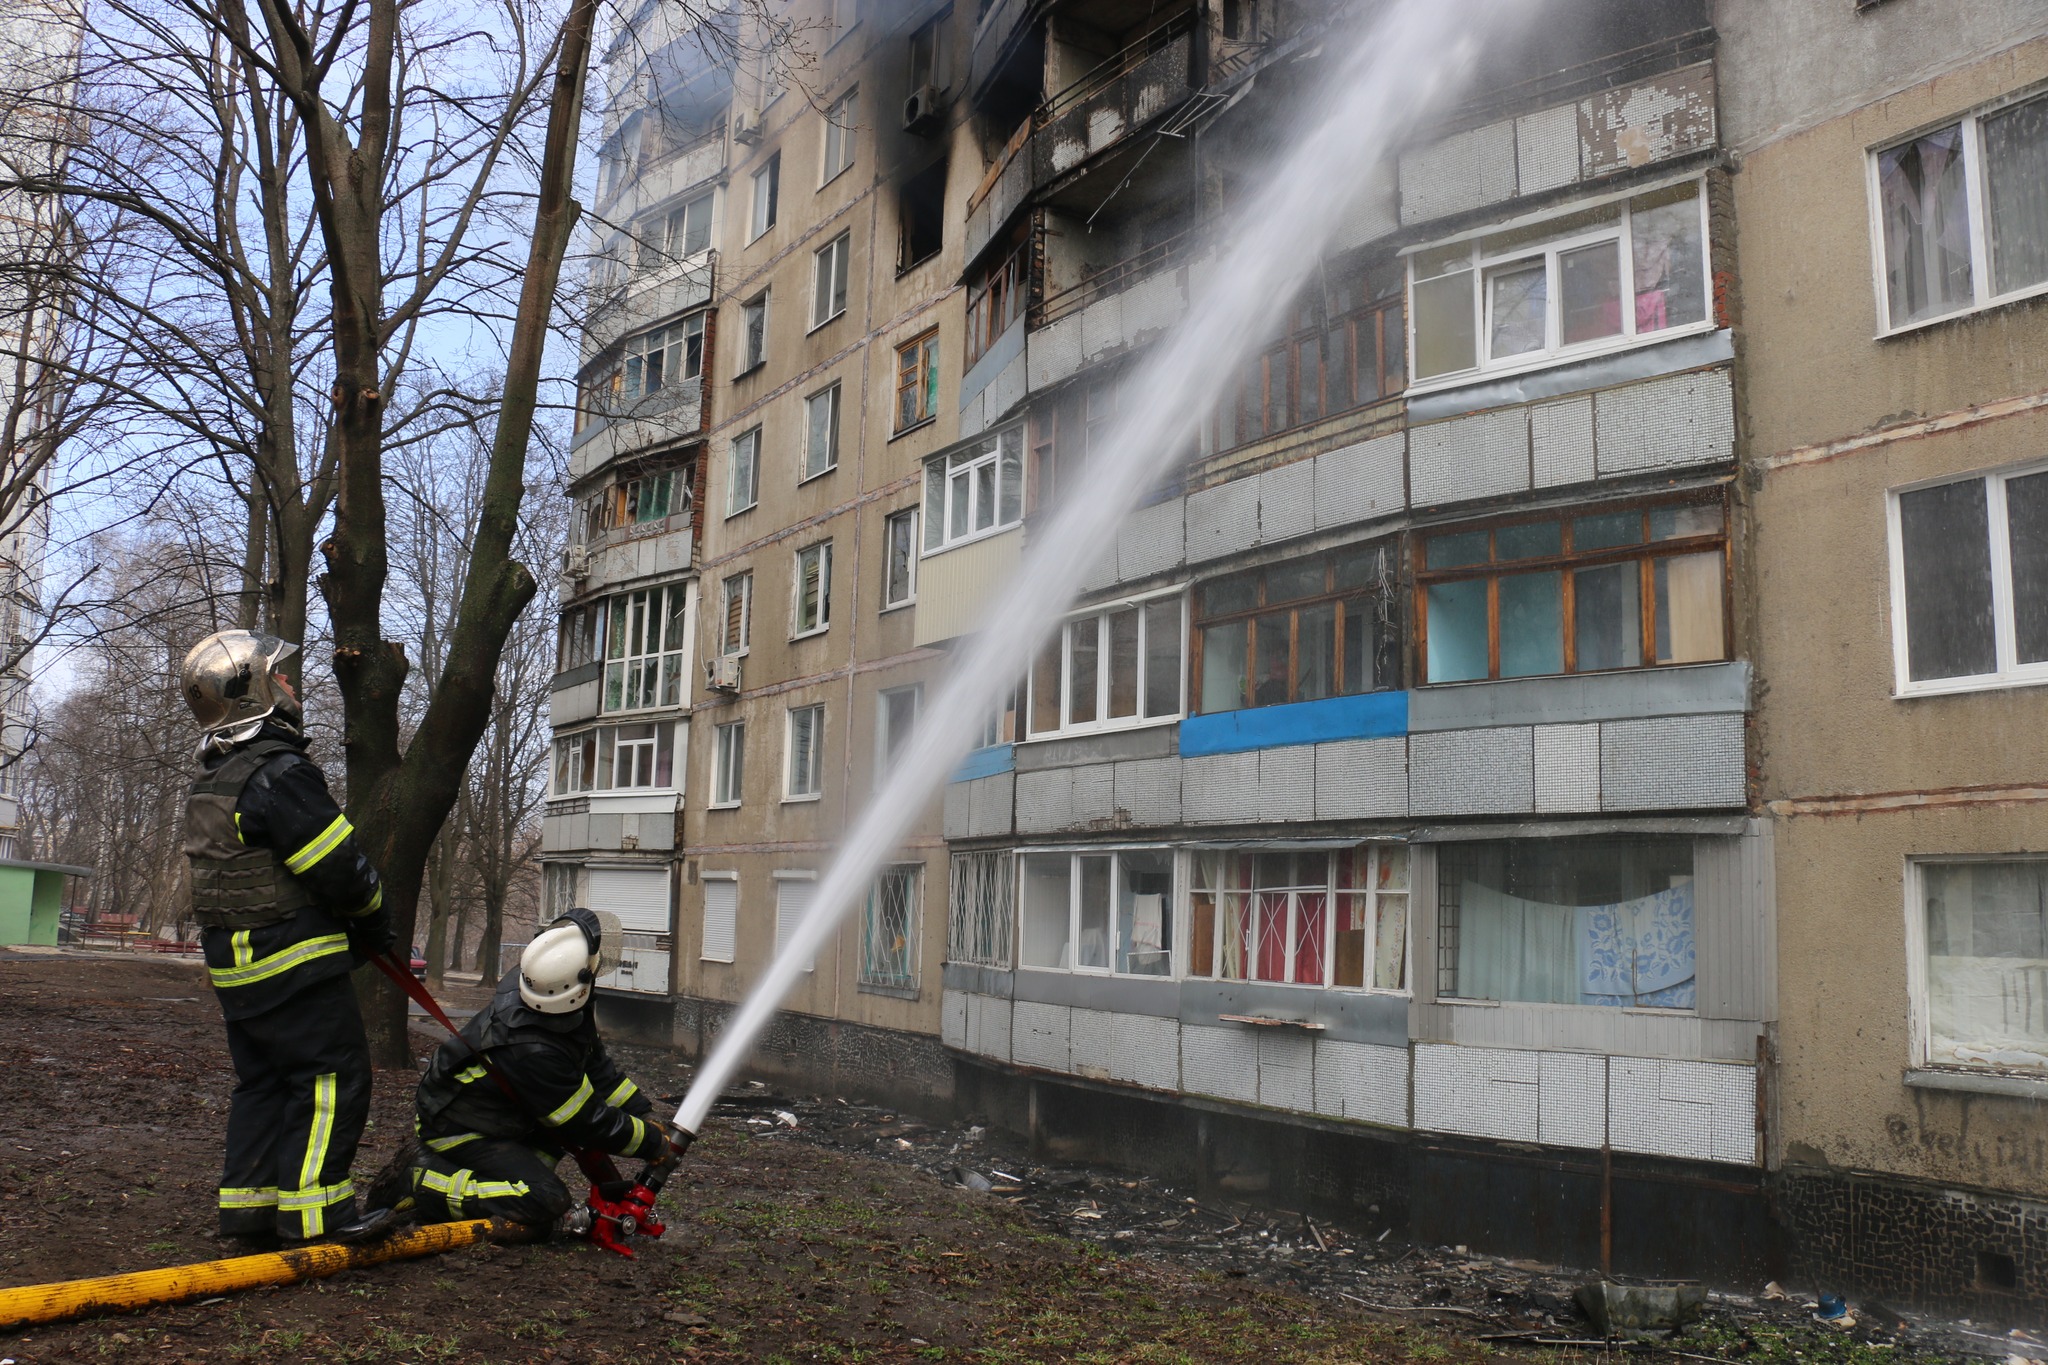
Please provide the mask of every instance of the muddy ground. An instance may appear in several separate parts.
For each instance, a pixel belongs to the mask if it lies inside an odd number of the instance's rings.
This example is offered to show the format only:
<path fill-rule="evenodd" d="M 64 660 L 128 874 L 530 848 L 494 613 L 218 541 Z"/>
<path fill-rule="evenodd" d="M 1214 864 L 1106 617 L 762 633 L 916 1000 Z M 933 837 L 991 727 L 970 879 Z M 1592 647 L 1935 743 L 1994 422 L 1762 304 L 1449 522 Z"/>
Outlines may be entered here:
<path fill-rule="evenodd" d="M 670 1231 L 628 1262 L 581 1244 L 484 1248 L 350 1272 L 324 1281 L 55 1327 L 0 1332 L 0 1361 L 590 1362 L 731 1361 L 1448 1362 L 1508 1357 L 1563 1362 L 1618 1356 L 1618 1349 L 1554 1344 L 1586 1332 L 1569 1300 L 1571 1277 L 1314 1225 L 1291 1213 L 1195 1203 L 1183 1193 L 1112 1173 L 1035 1165 L 998 1135 L 810 1097 L 780 1097 L 753 1088 L 722 1107 L 663 1198 Z M 214 1005 L 195 962 L 0 952 L 0 1287 L 164 1266 L 235 1253 L 212 1235 L 219 1140 L 232 1078 Z M 1804 1323 L 1800 1306 L 1721 1299 L 1707 1321 L 1655 1355 L 1665 1359 L 1903 1362 L 2016 1353 L 1987 1331 L 1977 1344 L 1952 1324 L 1843 1334 Z M 380 1072 L 358 1180 L 367 1176 L 410 1128 L 410 1076 Z M 673 1094 L 688 1072 L 672 1054 L 621 1049 L 648 1090 Z M 422 1055 L 434 1042 L 424 1025 L 414 1038 Z"/>

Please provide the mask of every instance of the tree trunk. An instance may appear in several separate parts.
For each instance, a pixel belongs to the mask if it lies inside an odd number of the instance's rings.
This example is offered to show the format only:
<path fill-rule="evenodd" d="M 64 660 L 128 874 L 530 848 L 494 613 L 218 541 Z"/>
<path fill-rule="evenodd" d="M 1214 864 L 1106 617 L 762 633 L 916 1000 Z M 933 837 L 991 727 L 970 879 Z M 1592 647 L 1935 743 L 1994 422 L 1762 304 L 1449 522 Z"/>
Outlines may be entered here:
<path fill-rule="evenodd" d="M 482 938 L 479 948 L 478 963 L 486 987 L 492 985 L 505 969 L 499 961 L 502 943 L 502 922 L 504 898 L 499 888 L 487 880 L 485 894 L 485 914 Z"/>
<path fill-rule="evenodd" d="M 447 934 L 450 915 L 450 879 L 453 860 L 449 851 L 450 832 L 445 827 L 431 857 L 429 877 L 431 922 L 424 953 L 430 983 L 437 991 L 444 985 L 448 954 Z"/>

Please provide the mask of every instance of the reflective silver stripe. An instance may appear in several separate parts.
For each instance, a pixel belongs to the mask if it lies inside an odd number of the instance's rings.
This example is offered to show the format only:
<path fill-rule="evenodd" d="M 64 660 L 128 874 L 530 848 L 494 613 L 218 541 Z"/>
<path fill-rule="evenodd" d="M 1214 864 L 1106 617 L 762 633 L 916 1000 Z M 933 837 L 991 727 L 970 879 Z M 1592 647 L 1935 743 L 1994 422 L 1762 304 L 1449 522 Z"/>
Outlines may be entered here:
<path fill-rule="evenodd" d="M 424 1144 L 428 1149 L 437 1152 L 444 1152 L 464 1144 L 481 1138 L 482 1134 L 472 1132 L 441 1138 L 425 1139 Z"/>
<path fill-rule="evenodd" d="M 253 1209 L 274 1207 L 280 1202 L 276 1187 L 248 1188 L 220 1187 L 218 1194 L 218 1206 L 222 1209 Z"/>
<path fill-rule="evenodd" d="M 618 1107 L 636 1093 L 638 1088 L 632 1080 L 628 1078 L 621 1081 L 607 1097 L 604 1102 L 607 1107 Z"/>
<path fill-rule="evenodd" d="M 318 1186 L 279 1192 L 276 1201 L 277 1207 L 282 1211 L 322 1210 L 331 1205 L 354 1195 L 353 1180 L 345 1180 L 336 1185 L 322 1187 Z"/>

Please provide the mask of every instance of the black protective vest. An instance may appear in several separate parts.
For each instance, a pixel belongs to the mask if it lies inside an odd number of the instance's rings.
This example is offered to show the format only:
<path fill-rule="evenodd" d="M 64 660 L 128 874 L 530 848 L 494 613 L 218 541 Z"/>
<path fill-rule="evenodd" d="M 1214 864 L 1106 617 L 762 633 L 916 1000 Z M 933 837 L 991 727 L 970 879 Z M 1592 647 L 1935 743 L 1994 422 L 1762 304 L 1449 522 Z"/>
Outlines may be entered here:
<path fill-rule="evenodd" d="M 283 852 L 266 847 L 250 847 L 242 843 L 235 815 L 243 789 L 264 763 L 279 753 L 297 752 L 294 746 L 279 740 L 258 740 L 235 751 L 216 768 L 201 773 L 188 796 L 186 833 L 183 848 L 190 861 L 193 918 L 203 927 L 239 930 L 260 928 L 281 923 L 313 902 L 296 878 L 288 871 Z"/>

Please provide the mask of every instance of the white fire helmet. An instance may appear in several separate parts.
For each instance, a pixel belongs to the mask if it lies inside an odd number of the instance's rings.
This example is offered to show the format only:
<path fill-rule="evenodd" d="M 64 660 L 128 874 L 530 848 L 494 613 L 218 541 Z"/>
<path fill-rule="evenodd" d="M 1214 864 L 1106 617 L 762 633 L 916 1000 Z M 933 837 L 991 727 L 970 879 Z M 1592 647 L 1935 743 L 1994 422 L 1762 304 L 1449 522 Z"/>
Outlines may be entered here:
<path fill-rule="evenodd" d="M 552 1014 L 571 1013 L 587 1003 L 595 980 L 617 968 L 619 932 L 617 916 L 578 908 L 560 917 L 528 943 L 521 955 L 519 989 L 524 1004 L 538 1012 Z"/>

